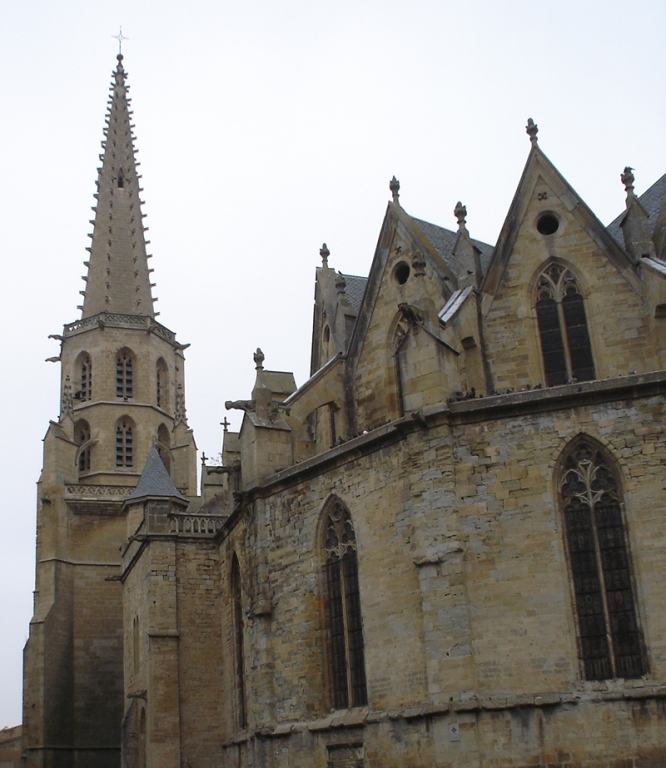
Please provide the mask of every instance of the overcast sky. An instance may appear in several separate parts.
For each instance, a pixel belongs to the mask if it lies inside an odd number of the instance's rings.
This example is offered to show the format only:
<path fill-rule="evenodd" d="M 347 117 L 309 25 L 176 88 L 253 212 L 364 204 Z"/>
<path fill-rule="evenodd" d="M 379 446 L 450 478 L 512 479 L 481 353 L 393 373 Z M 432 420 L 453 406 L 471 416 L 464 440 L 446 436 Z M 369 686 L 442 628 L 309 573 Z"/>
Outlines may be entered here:
<path fill-rule="evenodd" d="M 409 213 L 453 229 L 453 209 L 459 198 L 467 206 L 470 235 L 494 244 L 531 147 L 524 127 L 529 116 L 539 124 L 540 146 L 605 224 L 622 210 L 625 196 L 619 177 L 624 165 L 634 166 L 639 194 L 666 171 L 663 32 L 666 28 L 664 0 L 562 0 L 558 2 L 394 0 L 190 0 L 184 4 L 161 0 L 2 0 L 0 246 L 4 276 L 0 310 L 5 348 L 2 383 L 5 429 L 0 445 L 3 499 L 0 514 L 5 544 L 0 563 L 0 727 L 21 721 L 21 658 L 29 623 L 34 582 L 35 486 L 41 467 L 42 437 L 59 410 L 59 366 L 43 360 L 60 352 L 49 336 L 77 318 L 103 123 L 119 25 L 128 39 L 122 46 L 130 82 L 160 320 L 187 344 L 187 405 L 199 448 L 212 457 L 220 452 L 225 399 L 248 399 L 254 379 L 253 350 L 263 348 L 266 368 L 293 371 L 299 385 L 308 377 L 314 272 L 323 240 L 330 246 L 330 265 L 348 274 L 368 274 L 394 173 L 402 183 L 401 202 Z"/>

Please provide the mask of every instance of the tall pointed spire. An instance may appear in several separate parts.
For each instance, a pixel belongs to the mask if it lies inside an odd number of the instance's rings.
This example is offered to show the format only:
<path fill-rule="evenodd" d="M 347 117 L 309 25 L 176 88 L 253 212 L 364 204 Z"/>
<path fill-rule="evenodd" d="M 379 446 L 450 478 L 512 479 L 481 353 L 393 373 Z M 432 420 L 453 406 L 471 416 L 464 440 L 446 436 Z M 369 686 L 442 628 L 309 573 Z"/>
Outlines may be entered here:
<path fill-rule="evenodd" d="M 114 72 L 104 134 L 102 161 L 98 176 L 94 225 L 88 267 L 82 312 L 83 319 L 105 311 L 120 314 L 155 316 L 151 291 L 150 272 L 147 263 L 145 232 L 139 196 L 140 191 L 132 130 L 130 104 L 122 54 L 117 55 L 118 64 Z"/>

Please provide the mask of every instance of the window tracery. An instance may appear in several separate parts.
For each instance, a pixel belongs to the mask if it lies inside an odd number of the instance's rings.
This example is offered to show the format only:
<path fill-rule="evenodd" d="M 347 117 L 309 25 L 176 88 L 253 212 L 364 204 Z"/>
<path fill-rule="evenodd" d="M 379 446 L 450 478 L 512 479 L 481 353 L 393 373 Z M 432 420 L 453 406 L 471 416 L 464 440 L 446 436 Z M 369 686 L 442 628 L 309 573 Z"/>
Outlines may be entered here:
<path fill-rule="evenodd" d="M 564 518 L 566 539 L 574 591 L 580 653 L 586 679 L 636 678 L 646 673 L 647 667 L 635 604 L 628 544 L 625 531 L 620 494 L 614 473 L 608 460 L 600 449 L 589 440 L 580 440 L 564 459 L 560 484 L 560 497 Z"/>
<path fill-rule="evenodd" d="M 542 272 L 537 281 L 536 294 L 536 310 L 546 382 L 548 386 L 570 383 L 574 381 L 587 381 L 595 378 L 595 372 L 583 298 L 575 277 L 570 270 L 553 262 Z"/>
<path fill-rule="evenodd" d="M 349 512 L 339 499 L 334 499 L 326 509 L 324 547 L 325 559 L 324 570 L 326 589 L 325 599 L 330 649 L 330 675 L 333 706 L 338 709 L 363 705 L 367 703 L 367 697 L 357 555 L 355 532 Z"/>

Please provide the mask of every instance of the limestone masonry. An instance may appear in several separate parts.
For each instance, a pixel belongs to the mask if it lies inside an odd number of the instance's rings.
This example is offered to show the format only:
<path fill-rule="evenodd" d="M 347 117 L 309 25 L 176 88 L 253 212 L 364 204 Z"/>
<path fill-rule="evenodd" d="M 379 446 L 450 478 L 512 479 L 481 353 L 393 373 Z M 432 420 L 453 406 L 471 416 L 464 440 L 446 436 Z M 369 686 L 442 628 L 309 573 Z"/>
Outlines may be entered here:
<path fill-rule="evenodd" d="M 311 378 L 298 388 L 292 374 L 265 369 L 262 350 L 255 352 L 256 382 L 249 398 L 225 403 L 244 412 L 241 431 L 224 433 L 223 466 L 204 464 L 198 492 L 195 441 L 185 413 L 184 345 L 155 318 L 123 58 L 113 74 L 81 318 L 65 326 L 61 338 L 61 412 L 48 428 L 38 491 L 36 593 L 25 657 L 23 728 L 7 735 L 7 766 L 16 764 L 20 741 L 25 768 L 528 768 L 655 768 L 666 764 L 666 528 L 664 524 L 666 349 L 666 175 L 638 198 L 631 168 L 622 173 L 627 209 L 605 228 L 540 149 L 533 120 L 526 126 L 532 148 L 495 247 L 471 238 L 463 204 L 456 205 L 454 232 L 413 217 L 402 208 L 395 178 L 368 278 L 336 273 L 325 244 L 316 273 Z"/>

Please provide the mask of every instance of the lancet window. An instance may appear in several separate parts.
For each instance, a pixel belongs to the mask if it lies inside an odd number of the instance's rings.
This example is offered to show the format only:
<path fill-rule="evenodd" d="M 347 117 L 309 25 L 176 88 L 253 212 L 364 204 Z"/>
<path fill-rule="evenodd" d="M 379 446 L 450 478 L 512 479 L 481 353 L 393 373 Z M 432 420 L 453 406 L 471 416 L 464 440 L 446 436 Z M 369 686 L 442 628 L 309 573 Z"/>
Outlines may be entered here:
<path fill-rule="evenodd" d="M 157 363 L 156 368 L 156 392 L 157 406 L 161 408 L 166 408 L 168 404 L 167 402 L 168 384 L 168 371 L 166 363 L 163 358 L 160 358 Z"/>
<path fill-rule="evenodd" d="M 601 449 L 589 440 L 579 440 L 567 454 L 561 470 L 560 499 L 564 517 L 564 527 L 573 584 L 579 640 L 579 650 L 585 679 L 638 678 L 647 672 L 647 666 L 635 602 L 629 550 L 622 510 L 622 501 L 616 477 L 609 460 Z"/>
<path fill-rule="evenodd" d="M 133 389 L 134 383 L 133 372 L 134 362 L 132 353 L 128 349 L 123 349 L 118 353 L 116 361 L 116 395 L 118 398 L 129 399 L 133 397 Z"/>
<path fill-rule="evenodd" d="M 595 378 L 595 372 L 583 298 L 576 279 L 570 270 L 553 262 L 540 275 L 537 282 L 536 311 L 540 337 L 546 384 L 551 386 L 579 381 L 587 381 Z"/>
<path fill-rule="evenodd" d="M 325 510 L 324 557 L 325 602 L 330 663 L 330 682 L 332 705 L 338 709 L 367 704 L 367 697 L 357 555 L 355 534 L 350 513 L 338 498 L 334 498 Z"/>
<path fill-rule="evenodd" d="M 232 625 L 234 658 L 236 721 L 238 729 L 244 729 L 247 725 L 247 718 L 245 684 L 244 641 L 244 627 L 241 580 L 239 563 L 235 554 L 232 563 L 230 582 L 230 587 L 232 611 Z"/>
<path fill-rule="evenodd" d="M 131 420 L 124 418 L 117 423 L 116 432 L 116 467 L 133 467 L 133 426 Z"/>
<path fill-rule="evenodd" d="M 91 434 L 89 424 L 84 420 L 80 420 L 75 424 L 74 431 L 75 442 L 78 447 L 77 458 L 78 469 L 80 473 L 89 471 L 91 467 Z"/>
<path fill-rule="evenodd" d="M 83 353 L 79 359 L 79 387 L 75 397 L 77 396 L 80 401 L 87 401 L 91 399 L 92 395 L 92 366 L 90 357 L 87 353 Z"/>

